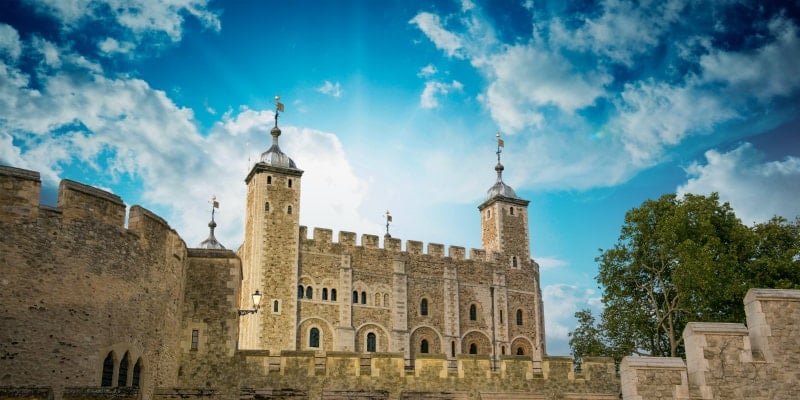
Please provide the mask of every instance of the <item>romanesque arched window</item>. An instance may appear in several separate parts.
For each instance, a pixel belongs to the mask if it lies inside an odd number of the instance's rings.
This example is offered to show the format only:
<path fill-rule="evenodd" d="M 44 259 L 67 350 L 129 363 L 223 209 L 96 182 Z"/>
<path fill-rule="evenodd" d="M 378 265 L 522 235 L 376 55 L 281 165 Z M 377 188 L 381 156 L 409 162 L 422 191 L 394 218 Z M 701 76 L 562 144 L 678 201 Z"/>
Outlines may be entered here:
<path fill-rule="evenodd" d="M 456 345 L 455 341 L 452 341 L 451 344 L 451 357 L 455 357 L 455 351 Z"/>
<path fill-rule="evenodd" d="M 331 301 L 335 302 L 336 300 L 337 302 L 337 292 L 335 288 L 333 289 L 331 289 Z"/>
<path fill-rule="evenodd" d="M 425 316 L 429 315 L 428 314 L 428 303 L 427 299 L 423 298 L 420 303 L 420 315 Z"/>
<path fill-rule="evenodd" d="M 429 352 L 429 348 L 428 341 L 424 339 L 423 339 L 420 344 L 420 353 L 425 354 L 426 354 Z"/>
<path fill-rule="evenodd" d="M 380 306 L 381 304 L 382 296 L 380 293 L 376 293 L 374 297 L 374 305 L 376 306 Z"/>
<path fill-rule="evenodd" d="M 352 302 L 353 304 L 357 304 L 358 302 L 358 293 L 357 291 L 353 291 L 352 296 Z"/>
<path fill-rule="evenodd" d="M 366 304 L 367 300 L 367 297 L 366 292 L 362 291 L 361 294 L 361 304 Z"/>
<path fill-rule="evenodd" d="M 306 287 L 305 296 L 305 298 L 309 299 L 313 299 L 313 290 L 311 286 L 307 286 L 309 287 Z"/>
<path fill-rule="evenodd" d="M 510 215 L 514 215 L 514 207 L 512 207 L 514 206 L 510 207 Z"/>
<path fill-rule="evenodd" d="M 278 313 L 279 311 L 279 302 L 278 300 L 274 300 L 273 303 L 273 313 Z"/>
<path fill-rule="evenodd" d="M 301 299 L 303 298 L 304 294 L 304 287 L 302 285 L 298 285 L 298 298 Z"/>
<path fill-rule="evenodd" d="M 505 353 L 506 349 L 505 346 L 501 346 L 501 355 L 505 355 Z"/>
<path fill-rule="evenodd" d="M 119 367 L 118 377 L 118 381 L 117 386 L 127 386 L 127 378 L 129 366 L 129 354 L 127 351 L 124 355 Z"/>
<path fill-rule="evenodd" d="M 516 324 L 520 326 L 523 325 L 523 313 L 521 309 L 518 309 L 516 313 Z"/>
<path fill-rule="evenodd" d="M 473 304 L 471 304 L 469 310 L 469 318 L 472 322 L 473 321 L 477 320 L 477 313 L 476 306 Z"/>
<path fill-rule="evenodd" d="M 471 343 L 469 347 L 469 354 L 477 354 L 477 346 L 475 343 Z"/>
<path fill-rule="evenodd" d="M 109 352 L 103 363 L 103 367 L 101 379 L 101 386 L 112 386 L 113 384 L 114 361 L 113 352 Z"/>
<path fill-rule="evenodd" d="M 518 263 L 517 258 L 516 256 L 512 256 L 512 268 L 518 268 Z"/>
<path fill-rule="evenodd" d="M 376 337 L 375 333 L 371 332 L 367 334 L 367 352 L 375 352 L 376 350 Z"/>
<path fill-rule="evenodd" d="M 522 347 L 518 347 L 520 348 L 517 348 L 516 355 L 524 355 L 524 349 Z"/>
<path fill-rule="evenodd" d="M 139 358 L 134 366 L 133 371 L 131 386 L 136 387 L 140 387 L 142 364 L 141 358 Z"/>
<path fill-rule="evenodd" d="M 327 288 L 323 288 L 322 291 L 322 300 L 328 300 L 328 290 Z"/>
<path fill-rule="evenodd" d="M 390 303 L 389 302 L 389 294 L 384 294 L 384 298 L 383 301 L 384 307 L 389 307 Z"/>
<path fill-rule="evenodd" d="M 320 333 L 318 328 L 315 327 L 310 329 L 309 336 L 309 347 L 315 348 L 319 348 L 320 346 Z"/>

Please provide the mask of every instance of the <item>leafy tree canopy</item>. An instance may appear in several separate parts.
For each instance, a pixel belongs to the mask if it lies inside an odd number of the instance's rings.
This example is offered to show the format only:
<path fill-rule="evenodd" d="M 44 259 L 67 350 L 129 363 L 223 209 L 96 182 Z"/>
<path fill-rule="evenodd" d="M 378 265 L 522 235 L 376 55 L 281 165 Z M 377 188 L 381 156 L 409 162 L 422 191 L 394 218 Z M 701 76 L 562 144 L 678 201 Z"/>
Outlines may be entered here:
<path fill-rule="evenodd" d="M 741 223 L 728 203 L 720 203 L 718 194 L 708 196 L 686 194 L 682 199 L 671 193 L 647 202 L 627 212 L 617 244 L 611 249 L 601 250 L 597 280 L 603 291 L 604 308 L 597 328 L 590 312 L 584 309 L 575 314 L 579 322 L 578 328 L 569 335 L 574 357 L 597 355 L 621 356 L 631 354 L 662 356 L 683 356 L 682 332 L 686 324 L 691 321 L 744 322 L 743 298 L 749 288 L 800 288 L 800 218 L 791 223 L 781 217 L 750 227 Z"/>

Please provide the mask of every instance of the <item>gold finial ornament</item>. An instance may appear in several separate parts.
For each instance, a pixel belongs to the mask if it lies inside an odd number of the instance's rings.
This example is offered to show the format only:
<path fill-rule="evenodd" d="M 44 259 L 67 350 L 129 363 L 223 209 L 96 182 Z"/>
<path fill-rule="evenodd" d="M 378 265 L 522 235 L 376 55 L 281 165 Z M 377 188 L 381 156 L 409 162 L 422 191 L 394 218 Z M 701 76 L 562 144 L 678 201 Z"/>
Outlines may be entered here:
<path fill-rule="evenodd" d="M 389 226 L 392 221 L 392 215 L 391 215 L 389 210 L 387 209 L 385 214 L 386 222 L 386 232 L 385 236 L 386 238 L 390 238 L 391 236 L 389 232 Z"/>

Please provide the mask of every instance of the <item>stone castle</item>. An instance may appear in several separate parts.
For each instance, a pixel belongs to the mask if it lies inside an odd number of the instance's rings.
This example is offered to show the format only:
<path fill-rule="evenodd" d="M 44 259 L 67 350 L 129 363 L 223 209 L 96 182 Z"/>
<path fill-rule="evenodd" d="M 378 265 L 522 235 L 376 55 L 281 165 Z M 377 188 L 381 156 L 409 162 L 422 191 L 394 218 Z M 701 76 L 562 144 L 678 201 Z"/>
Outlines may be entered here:
<path fill-rule="evenodd" d="M 428 244 L 384 236 L 382 247 L 379 236 L 340 232 L 335 242 L 329 229 L 314 229 L 312 239 L 299 221 L 302 170 L 280 149 L 277 116 L 272 145 L 248 173 L 244 242 L 236 252 L 226 249 L 214 236 L 213 213 L 208 240 L 190 248 L 164 219 L 139 206 L 131 206 L 125 227 L 126 206 L 117 195 L 70 180 L 60 182 L 57 208 L 39 204 L 41 181 L 37 172 L 0 165 L 0 399 L 136 399 L 187 398 L 242 399 L 669 399 L 800 399 L 800 291 L 752 289 L 745 299 L 748 324 L 692 323 L 684 331 L 687 358 L 625 358 L 618 370 L 610 358 L 586 358 L 577 371 L 571 358 L 546 355 L 539 268 L 530 256 L 527 205 L 503 180 L 498 146 L 497 179 L 479 208 L 482 250 L 457 247 Z"/>

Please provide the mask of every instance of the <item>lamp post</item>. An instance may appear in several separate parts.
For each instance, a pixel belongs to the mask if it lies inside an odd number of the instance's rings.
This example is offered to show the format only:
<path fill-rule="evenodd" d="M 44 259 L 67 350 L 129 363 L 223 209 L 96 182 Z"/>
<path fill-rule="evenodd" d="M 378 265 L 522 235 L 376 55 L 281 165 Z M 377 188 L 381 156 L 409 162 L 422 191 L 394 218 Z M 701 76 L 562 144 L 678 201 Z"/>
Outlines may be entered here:
<path fill-rule="evenodd" d="M 250 314 L 254 314 L 258 312 L 259 306 L 261 301 L 262 295 L 259 290 L 257 290 L 252 294 L 252 298 L 254 307 L 253 309 L 238 310 L 238 315 L 242 316 L 245 315 Z"/>

